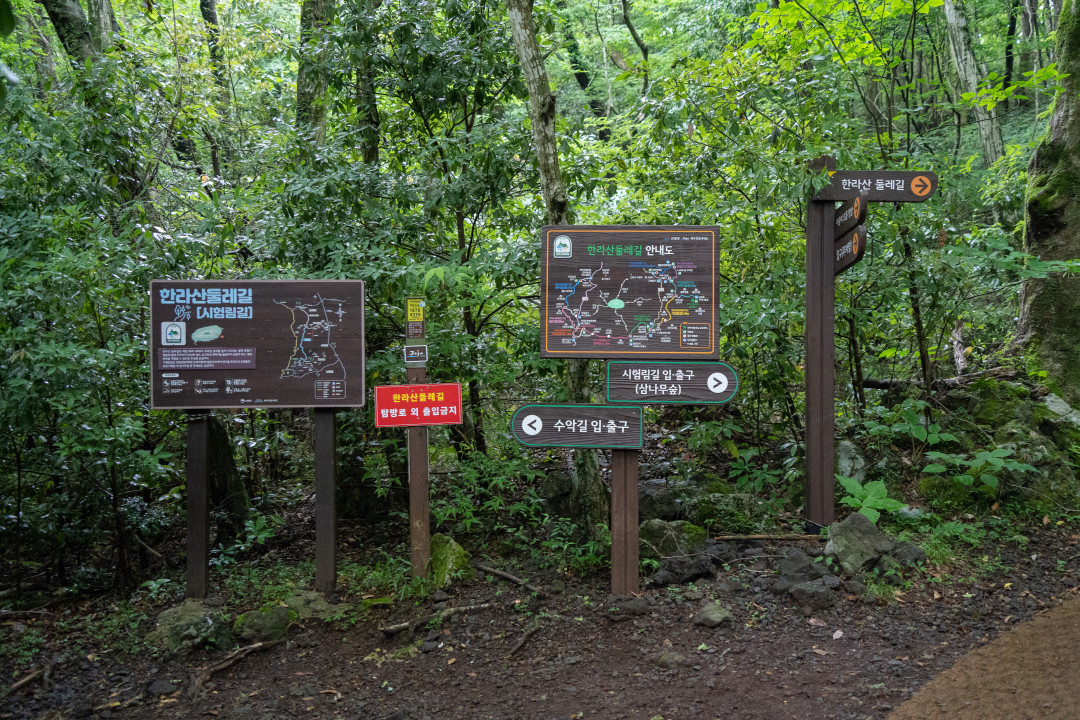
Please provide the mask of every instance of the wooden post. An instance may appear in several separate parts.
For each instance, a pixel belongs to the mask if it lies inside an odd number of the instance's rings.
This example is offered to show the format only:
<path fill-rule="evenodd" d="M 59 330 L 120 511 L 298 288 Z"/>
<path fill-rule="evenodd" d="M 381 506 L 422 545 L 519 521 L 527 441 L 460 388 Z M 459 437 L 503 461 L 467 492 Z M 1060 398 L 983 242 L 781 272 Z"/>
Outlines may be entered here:
<path fill-rule="evenodd" d="M 203 412 L 189 412 L 187 416 L 188 426 L 186 482 L 187 504 L 186 577 L 186 598 L 205 599 L 208 591 L 209 536 L 208 478 L 209 416 Z"/>
<path fill-rule="evenodd" d="M 430 562 L 429 495 L 430 489 L 429 482 L 428 431 L 426 427 L 409 427 L 408 432 L 408 447 L 410 522 L 410 538 L 412 573 L 414 577 L 427 578 L 430 571 Z M 407 383 L 412 384 L 424 383 L 426 378 L 426 369 L 422 367 L 407 369 Z"/>
<path fill-rule="evenodd" d="M 612 489 L 611 512 L 612 543 L 611 560 L 611 581 L 613 594 L 624 596 L 639 592 L 638 482 L 639 450 L 612 449 Z"/>
<path fill-rule="evenodd" d="M 834 259 L 833 255 L 835 207 L 834 201 L 811 201 L 807 209 L 806 310 L 806 462 L 807 466 L 805 506 L 808 530 L 814 532 L 834 521 L 834 444 L 835 421 L 834 412 Z M 834 170 L 836 161 L 832 158 L 818 158 L 817 170 L 828 164 Z"/>
<path fill-rule="evenodd" d="M 315 590 L 327 594 L 334 592 L 336 578 L 336 484 L 335 480 L 336 458 L 336 410 L 332 408 L 315 408 L 314 413 L 315 495 L 316 505 L 316 567 Z"/>

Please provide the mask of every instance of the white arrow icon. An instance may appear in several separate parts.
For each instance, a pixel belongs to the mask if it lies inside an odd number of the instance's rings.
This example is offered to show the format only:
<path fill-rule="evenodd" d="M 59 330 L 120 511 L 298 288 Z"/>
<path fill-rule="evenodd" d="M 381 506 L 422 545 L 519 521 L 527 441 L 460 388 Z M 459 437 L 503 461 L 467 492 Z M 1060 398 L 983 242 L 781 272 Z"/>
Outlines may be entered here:
<path fill-rule="evenodd" d="M 709 376 L 707 383 L 710 390 L 715 393 L 722 393 L 726 391 L 729 383 L 726 375 L 720 372 L 716 372 Z"/>
<path fill-rule="evenodd" d="M 543 425 L 542 419 L 538 416 L 534 414 L 531 414 L 524 417 L 522 424 L 522 429 L 525 434 L 531 436 L 535 436 L 541 432 Z"/>

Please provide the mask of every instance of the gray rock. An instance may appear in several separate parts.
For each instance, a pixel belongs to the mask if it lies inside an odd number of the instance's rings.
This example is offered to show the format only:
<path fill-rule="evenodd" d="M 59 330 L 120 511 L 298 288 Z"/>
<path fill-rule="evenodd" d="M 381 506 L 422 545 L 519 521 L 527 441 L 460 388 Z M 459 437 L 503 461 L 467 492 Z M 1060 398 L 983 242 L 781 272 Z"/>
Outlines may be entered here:
<path fill-rule="evenodd" d="M 706 533 L 704 529 L 685 521 L 667 522 L 656 518 L 642 523 L 639 528 L 639 555 L 644 558 L 660 558 L 692 554 L 704 550 L 706 542 Z"/>
<path fill-rule="evenodd" d="M 877 562 L 874 568 L 874 572 L 879 576 L 885 578 L 894 578 L 898 579 L 903 568 L 900 562 L 890 555 L 883 555 Z"/>
<path fill-rule="evenodd" d="M 829 539 L 825 548 L 825 555 L 835 559 L 845 575 L 854 576 L 876 563 L 881 556 L 890 552 L 895 548 L 895 542 L 882 532 L 863 513 L 855 512 L 840 522 L 834 523 L 829 528 Z"/>
<path fill-rule="evenodd" d="M 662 668 L 673 669 L 682 666 L 686 664 L 686 657 L 679 653 L 671 651 L 665 651 L 652 658 L 652 663 Z"/>
<path fill-rule="evenodd" d="M 148 644 L 175 653 L 185 652 L 193 648 L 209 644 L 224 649 L 233 645 L 233 637 L 229 620 L 219 608 L 207 607 L 201 600 L 189 599 L 179 605 L 168 609 L 159 614 L 155 628 L 148 633 L 145 639 Z"/>
<path fill-rule="evenodd" d="M 720 603 L 713 601 L 707 601 L 698 612 L 693 619 L 693 623 L 697 625 L 712 628 L 716 627 L 722 624 L 732 624 L 734 620 L 734 616 L 731 611 L 724 607 Z"/>
<path fill-rule="evenodd" d="M 854 579 L 850 579 L 843 582 L 842 587 L 848 593 L 856 595 L 863 595 L 867 590 L 866 584 Z"/>
<path fill-rule="evenodd" d="M 704 553 L 710 557 L 715 565 L 720 566 L 734 561 L 737 557 L 737 552 L 735 546 L 730 543 L 721 541 L 713 540 L 711 538 L 706 540 Z"/>
<path fill-rule="evenodd" d="M 780 578 L 787 581 L 792 585 L 821 578 L 828 574 L 828 570 L 824 563 L 811 560 L 802 550 L 795 548 L 790 548 L 779 562 L 778 569 Z"/>
<path fill-rule="evenodd" d="M 441 533 L 436 533 L 430 537 L 431 565 L 431 577 L 436 588 L 447 588 L 455 579 L 472 577 L 476 573 L 471 564 L 471 555 L 455 541 L 451 538 Z"/>
<path fill-rule="evenodd" d="M 769 591 L 776 595 L 781 595 L 787 593 L 793 585 L 794 583 L 789 580 L 784 578 L 779 578 L 771 587 Z"/>
<path fill-rule="evenodd" d="M 613 614 L 619 614 L 640 616 L 648 614 L 651 608 L 647 600 L 642 597 L 635 597 L 631 598 L 618 600 L 612 607 Z"/>
<path fill-rule="evenodd" d="M 295 612 L 299 620 L 304 620 L 312 618 L 327 621 L 339 616 L 343 612 L 351 608 L 348 604 L 339 604 L 335 605 L 328 602 L 324 595 L 316 591 L 296 591 L 291 595 L 285 598 L 284 602 L 287 607 Z"/>
<path fill-rule="evenodd" d="M 662 561 L 659 568 L 650 578 L 650 583 L 657 586 L 682 585 L 701 578 L 714 577 L 715 571 L 710 557 L 703 554 L 686 557 L 677 557 L 667 558 Z"/>
<path fill-rule="evenodd" d="M 432 596 L 432 603 L 444 603 L 449 600 L 449 596 L 444 590 L 440 589 L 434 592 Z"/>
<path fill-rule="evenodd" d="M 801 607 L 811 610 L 818 610 L 833 606 L 835 602 L 835 595 L 824 583 L 821 579 L 797 584 L 791 587 L 789 593 Z"/>
<path fill-rule="evenodd" d="M 920 565 L 926 561 L 926 554 L 924 550 L 913 543 L 907 542 L 903 542 L 898 544 L 890 554 L 903 567 L 912 567 Z"/>
<path fill-rule="evenodd" d="M 657 519 L 665 521 L 672 521 L 680 519 L 683 514 L 681 502 L 674 491 L 668 488 L 661 488 L 657 490 L 650 490 L 646 489 L 639 492 L 639 522 Z"/>
<path fill-rule="evenodd" d="M 434 651 L 438 649 L 438 643 L 435 641 L 430 640 L 423 642 L 420 648 L 421 652 L 425 653 L 429 653 Z"/>
<path fill-rule="evenodd" d="M 176 685 L 166 680 L 159 679 L 151 682 L 147 688 L 147 693 L 151 695 L 168 695 L 174 693 L 178 689 Z"/>
<path fill-rule="evenodd" d="M 861 483 L 865 482 L 867 471 L 867 463 L 858 447 L 853 443 L 847 440 L 842 440 L 836 446 L 836 473 L 842 476 L 854 479 Z"/>
<path fill-rule="evenodd" d="M 822 578 L 822 581 L 826 587 L 830 588 L 835 590 L 841 586 L 841 580 L 838 576 L 828 575 Z"/>
<path fill-rule="evenodd" d="M 285 638 L 290 625 L 298 619 L 298 613 L 287 607 L 277 606 L 271 608 L 246 612 L 239 616 L 234 623 L 232 628 L 234 635 L 254 643 L 261 642 L 274 642 Z"/>

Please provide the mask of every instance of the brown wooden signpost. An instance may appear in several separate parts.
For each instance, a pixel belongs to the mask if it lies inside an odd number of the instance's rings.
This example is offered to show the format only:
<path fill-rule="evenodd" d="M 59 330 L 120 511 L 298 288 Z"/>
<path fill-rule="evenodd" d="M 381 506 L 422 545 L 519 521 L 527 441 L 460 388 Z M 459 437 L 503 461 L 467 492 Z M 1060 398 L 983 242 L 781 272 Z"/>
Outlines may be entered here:
<path fill-rule="evenodd" d="M 806 355 L 805 371 L 806 393 L 806 514 L 808 531 L 816 531 L 831 524 L 835 518 L 834 481 L 834 322 L 835 276 L 861 260 L 866 249 L 865 205 L 871 202 L 924 202 L 937 191 L 938 175 L 927 171 L 836 171 L 834 158 L 822 157 L 812 163 L 811 170 L 830 170 L 830 184 L 811 199 L 807 206 Z M 839 209 L 834 204 L 845 200 Z"/>
<path fill-rule="evenodd" d="M 608 361 L 607 366 L 607 401 L 617 403 L 625 402 L 651 404 L 723 404 L 732 399 L 737 392 L 739 382 L 738 375 L 732 367 L 721 362 L 669 361 Z"/>
<path fill-rule="evenodd" d="M 626 595 L 639 591 L 638 498 L 638 452 L 643 442 L 642 407 L 636 406 L 569 404 L 529 404 L 520 407 L 511 418 L 512 433 L 521 444 L 532 447 L 583 447 L 612 449 L 612 488 L 611 507 L 612 559 L 611 571 L 612 593 Z"/>
<path fill-rule="evenodd" d="M 316 590 L 332 592 L 336 575 L 336 522 L 335 489 L 336 408 L 365 405 L 364 285 L 363 281 L 302 280 L 153 280 L 150 287 L 151 357 L 151 407 L 189 410 L 187 482 L 188 500 L 187 596 L 204 598 L 208 589 L 209 514 L 207 484 L 208 408 L 314 407 L 316 509 Z"/>

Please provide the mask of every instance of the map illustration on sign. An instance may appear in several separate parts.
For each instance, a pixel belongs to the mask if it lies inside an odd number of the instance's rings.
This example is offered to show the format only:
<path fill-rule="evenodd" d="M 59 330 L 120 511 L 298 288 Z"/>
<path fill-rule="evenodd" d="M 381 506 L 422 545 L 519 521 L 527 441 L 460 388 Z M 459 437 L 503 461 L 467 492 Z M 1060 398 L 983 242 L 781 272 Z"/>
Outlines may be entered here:
<path fill-rule="evenodd" d="M 545 333 L 540 355 L 549 357 L 660 358 L 680 357 L 717 358 L 715 304 L 716 228 L 688 226 L 654 227 L 624 226 L 547 226 L 542 229 L 543 279 L 542 321 Z"/>
<path fill-rule="evenodd" d="M 287 366 L 282 369 L 281 378 L 302 378 L 313 375 L 336 374 L 343 380 L 346 376 L 345 364 L 337 353 L 336 332 L 347 313 L 345 308 L 349 303 L 345 300 L 324 297 L 316 293 L 310 301 L 274 299 L 274 303 L 285 308 L 291 313 L 292 321 L 290 328 L 295 341 Z"/>

